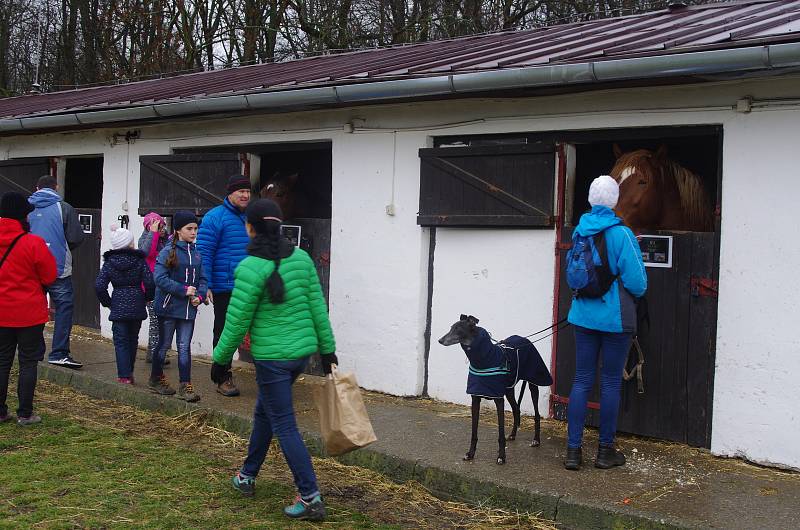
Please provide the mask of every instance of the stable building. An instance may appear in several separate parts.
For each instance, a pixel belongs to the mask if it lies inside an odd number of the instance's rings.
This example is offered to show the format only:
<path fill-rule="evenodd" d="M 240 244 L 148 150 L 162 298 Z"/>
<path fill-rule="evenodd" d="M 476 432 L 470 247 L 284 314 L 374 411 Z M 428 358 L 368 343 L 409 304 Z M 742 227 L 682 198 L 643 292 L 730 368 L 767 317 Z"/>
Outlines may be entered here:
<path fill-rule="evenodd" d="M 314 258 L 326 289 L 341 362 L 367 389 L 465 403 L 466 357 L 436 341 L 463 312 L 477 316 L 495 338 L 531 333 L 556 382 L 541 394 L 541 405 L 554 418 L 563 418 L 575 365 L 571 329 L 555 325 L 567 315 L 571 297 L 562 274 L 571 232 L 587 203 L 588 182 L 613 168 L 619 153 L 643 149 L 658 152 L 698 178 L 712 222 L 701 230 L 670 229 L 644 234 L 642 249 L 647 258 L 649 322 L 639 332 L 644 360 L 641 387 L 635 377 L 624 384 L 619 430 L 711 449 L 712 453 L 788 468 L 800 469 L 800 423 L 791 391 L 800 370 L 790 279 L 800 258 L 793 215 L 800 192 L 795 149 L 800 132 L 800 0 L 686 5 L 639 15 L 333 55 L 0 100 L 0 190 L 31 190 L 37 176 L 49 172 L 58 178 L 65 197 L 78 211 L 89 238 L 75 255 L 76 322 L 110 334 L 110 324 L 91 290 L 111 222 L 127 221 L 138 236 L 144 213 L 190 209 L 201 215 L 222 201 L 227 176 L 242 172 L 257 191 L 275 179 L 291 177 L 298 241 Z M 210 354 L 212 311 L 201 308 L 192 346 L 196 354 Z"/>

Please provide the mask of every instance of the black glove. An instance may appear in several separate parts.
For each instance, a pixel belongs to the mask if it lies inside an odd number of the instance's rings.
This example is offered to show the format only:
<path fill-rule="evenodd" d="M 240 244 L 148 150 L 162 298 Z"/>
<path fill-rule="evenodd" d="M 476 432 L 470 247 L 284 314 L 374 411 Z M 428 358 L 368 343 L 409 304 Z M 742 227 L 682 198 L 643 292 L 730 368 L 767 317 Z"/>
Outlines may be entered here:
<path fill-rule="evenodd" d="M 228 377 L 229 366 L 219 364 L 213 361 L 211 369 L 211 380 L 218 385 L 223 383 Z"/>
<path fill-rule="evenodd" d="M 328 354 L 321 354 L 320 356 L 324 374 L 331 374 L 332 370 L 331 366 L 334 364 L 338 365 L 338 360 L 336 354 L 333 352 Z"/>

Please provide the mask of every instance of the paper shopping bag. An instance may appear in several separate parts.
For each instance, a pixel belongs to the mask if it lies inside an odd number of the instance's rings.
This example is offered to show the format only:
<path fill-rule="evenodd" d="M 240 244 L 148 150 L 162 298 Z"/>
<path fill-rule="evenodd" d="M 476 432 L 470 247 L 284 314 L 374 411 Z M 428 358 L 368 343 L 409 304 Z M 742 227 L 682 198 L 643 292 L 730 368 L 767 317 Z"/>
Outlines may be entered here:
<path fill-rule="evenodd" d="M 334 364 L 332 374 L 326 376 L 325 385 L 314 388 L 313 397 L 319 412 L 321 433 L 325 446 L 328 455 L 337 456 L 367 445 L 377 440 L 366 411 L 354 373 L 341 373 Z"/>

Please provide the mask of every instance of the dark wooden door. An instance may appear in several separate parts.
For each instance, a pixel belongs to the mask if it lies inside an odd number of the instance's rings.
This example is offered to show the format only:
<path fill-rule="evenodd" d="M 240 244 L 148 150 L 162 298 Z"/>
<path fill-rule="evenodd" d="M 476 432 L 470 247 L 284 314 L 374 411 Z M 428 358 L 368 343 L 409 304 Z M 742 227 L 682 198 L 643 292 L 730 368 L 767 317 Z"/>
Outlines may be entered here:
<path fill-rule="evenodd" d="M 72 251 L 73 261 L 73 270 L 72 277 L 74 293 L 74 315 L 73 320 L 75 324 L 97 329 L 100 329 L 100 316 L 99 303 L 94 290 L 94 284 L 100 268 L 101 226 L 101 209 L 74 208 L 84 229 L 85 239 L 82 244 Z"/>
<path fill-rule="evenodd" d="M 152 211 L 157 212 L 163 216 L 171 216 L 176 210 L 189 210 L 201 215 L 222 203 L 226 195 L 226 186 L 229 176 L 241 173 L 241 162 L 238 154 L 226 153 L 191 154 L 140 156 L 140 187 L 139 214 L 143 216 Z"/>
<path fill-rule="evenodd" d="M 420 149 L 420 198 L 417 222 L 423 226 L 472 227 L 478 226 L 511 227 L 536 227 L 553 226 L 553 183 L 555 146 L 551 143 L 536 144 Z"/>
<path fill-rule="evenodd" d="M 717 237 L 715 233 L 682 233 L 658 232 L 673 237 L 673 264 L 671 268 L 647 268 L 648 280 L 647 300 L 650 324 L 641 326 L 639 337 L 645 359 L 643 371 L 644 393 L 638 394 L 635 379 L 623 384 L 618 431 L 680 442 L 702 447 L 710 447 L 717 306 L 716 281 L 718 270 L 716 259 Z M 555 373 L 555 391 L 553 397 L 553 413 L 556 418 L 566 419 L 567 403 L 575 371 L 574 338 L 572 329 L 568 328 L 558 334 Z M 560 318 L 567 315 L 571 302 L 571 294 L 565 279 L 563 258 L 574 227 L 568 226 L 562 230 L 562 271 L 558 305 Z M 586 425 L 599 426 L 599 392 L 597 382 L 590 401 Z M 631 356 L 627 362 L 630 369 L 634 363 Z"/>
<path fill-rule="evenodd" d="M 15 191 L 23 194 L 27 196 L 33 193 L 36 188 L 36 183 L 39 177 L 50 174 L 50 162 L 48 158 L 29 158 L 27 159 L 17 159 L 0 161 L 0 195 L 9 191 Z"/>

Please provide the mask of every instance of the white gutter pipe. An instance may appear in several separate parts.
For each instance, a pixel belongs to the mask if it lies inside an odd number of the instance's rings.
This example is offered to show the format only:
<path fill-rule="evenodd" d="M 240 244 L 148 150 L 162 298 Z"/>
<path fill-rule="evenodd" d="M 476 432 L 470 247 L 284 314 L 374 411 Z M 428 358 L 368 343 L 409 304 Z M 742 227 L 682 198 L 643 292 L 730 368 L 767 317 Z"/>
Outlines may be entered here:
<path fill-rule="evenodd" d="M 465 95 L 478 92 L 584 84 L 643 79 L 696 76 L 763 71 L 776 71 L 800 66 L 800 42 L 751 47 L 570 64 L 541 66 L 389 81 L 378 81 L 329 87 L 272 91 L 241 95 L 203 98 L 171 103 L 145 105 L 75 113 L 57 114 L 0 120 L 0 133 L 74 127 L 81 125 L 98 125 L 132 121 L 148 121 L 181 116 L 250 110 L 283 110 L 342 105 L 446 95 Z"/>

